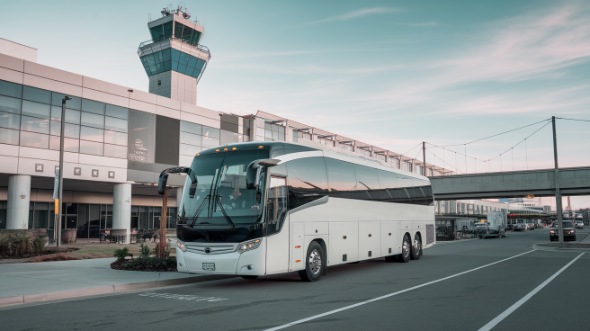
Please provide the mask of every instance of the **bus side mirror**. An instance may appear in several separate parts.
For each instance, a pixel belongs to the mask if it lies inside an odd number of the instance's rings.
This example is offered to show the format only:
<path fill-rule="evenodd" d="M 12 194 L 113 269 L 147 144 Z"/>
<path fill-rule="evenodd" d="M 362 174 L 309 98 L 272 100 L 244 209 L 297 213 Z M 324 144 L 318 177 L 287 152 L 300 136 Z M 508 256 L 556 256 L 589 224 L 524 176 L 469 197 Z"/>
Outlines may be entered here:
<path fill-rule="evenodd" d="M 263 166 L 268 167 L 276 166 L 281 160 L 275 159 L 260 159 L 262 160 L 257 160 L 250 163 L 247 168 L 246 173 L 246 185 L 247 189 L 257 189 L 260 178 L 261 171 Z"/>
<path fill-rule="evenodd" d="M 191 185 L 189 189 L 189 195 L 192 199 L 195 195 L 197 184 L 197 180 L 196 175 L 190 168 L 186 167 L 174 167 L 163 170 L 159 176 L 158 183 L 158 193 L 163 196 L 169 174 L 182 173 L 186 173 L 190 177 L 191 181 Z"/>
<path fill-rule="evenodd" d="M 251 189 L 257 189 L 260 175 L 262 169 L 256 160 L 248 165 L 246 172 L 246 188 L 250 190 Z"/>

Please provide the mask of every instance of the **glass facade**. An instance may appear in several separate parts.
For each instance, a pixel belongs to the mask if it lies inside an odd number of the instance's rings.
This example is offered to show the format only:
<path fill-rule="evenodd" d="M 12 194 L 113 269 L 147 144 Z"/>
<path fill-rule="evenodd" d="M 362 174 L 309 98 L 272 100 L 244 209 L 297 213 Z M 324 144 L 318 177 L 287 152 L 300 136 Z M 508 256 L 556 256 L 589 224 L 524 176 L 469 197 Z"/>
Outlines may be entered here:
<path fill-rule="evenodd" d="M 8 82 L 0 81 L 0 143 L 6 144 L 45 149 L 59 150 L 60 146 L 61 124 L 61 105 L 63 94 Z M 112 105 L 75 97 L 66 102 L 66 107 L 64 133 L 64 150 L 70 152 L 118 158 L 127 158 L 128 112 L 127 108 Z"/>
<path fill-rule="evenodd" d="M 285 130 L 285 126 L 262 121 L 256 121 L 256 135 L 255 139 L 262 141 L 285 141 L 286 139 Z"/>
<path fill-rule="evenodd" d="M 64 214 L 62 216 L 62 229 L 76 229 L 77 234 L 77 238 L 99 238 L 100 234 L 107 229 L 112 228 L 112 213 L 113 209 L 112 205 L 78 204 L 67 203 L 63 205 Z M 161 207 L 145 206 L 133 206 L 131 210 L 131 229 L 148 231 L 152 230 L 159 229 L 160 225 Z M 54 231 L 55 217 L 54 204 L 47 202 L 31 202 L 29 210 L 29 220 L 28 229 L 35 229 L 46 228 L 50 232 Z M 176 220 L 174 216 L 177 212 L 177 208 L 168 208 L 166 227 L 171 230 L 176 228 Z M 7 202 L 0 202 L 0 230 L 6 228 Z"/>
<path fill-rule="evenodd" d="M 185 156 L 194 157 L 195 154 L 203 150 L 219 146 L 220 144 L 220 140 L 221 130 L 194 123 L 184 121 L 180 121 L 180 155 Z"/>

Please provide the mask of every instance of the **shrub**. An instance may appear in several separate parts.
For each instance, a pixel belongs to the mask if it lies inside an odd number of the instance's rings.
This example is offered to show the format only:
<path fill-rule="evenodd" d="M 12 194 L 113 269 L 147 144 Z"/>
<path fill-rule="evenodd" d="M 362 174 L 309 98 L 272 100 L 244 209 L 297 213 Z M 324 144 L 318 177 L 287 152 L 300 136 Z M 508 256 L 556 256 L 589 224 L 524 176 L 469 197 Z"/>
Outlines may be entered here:
<path fill-rule="evenodd" d="M 45 239 L 41 237 L 38 237 L 33 240 L 33 244 L 34 250 L 35 255 L 41 255 L 45 250 L 45 243 L 46 245 Z"/>
<path fill-rule="evenodd" d="M 134 254 L 130 253 L 127 247 L 125 247 L 120 249 L 115 250 L 114 255 L 117 259 L 117 261 L 124 261 L 128 256 L 132 258 Z"/>
<path fill-rule="evenodd" d="M 140 248 L 139 252 L 140 258 L 144 258 L 144 259 L 149 257 L 150 255 L 150 250 L 149 246 L 142 243 L 140 247 Z"/>
<path fill-rule="evenodd" d="M 16 230 L 18 231 L 0 232 L 0 256 L 8 257 L 13 258 L 21 258 L 36 254 L 36 249 L 34 241 L 32 234 L 25 231 Z M 43 244 L 44 247 L 44 241 Z"/>

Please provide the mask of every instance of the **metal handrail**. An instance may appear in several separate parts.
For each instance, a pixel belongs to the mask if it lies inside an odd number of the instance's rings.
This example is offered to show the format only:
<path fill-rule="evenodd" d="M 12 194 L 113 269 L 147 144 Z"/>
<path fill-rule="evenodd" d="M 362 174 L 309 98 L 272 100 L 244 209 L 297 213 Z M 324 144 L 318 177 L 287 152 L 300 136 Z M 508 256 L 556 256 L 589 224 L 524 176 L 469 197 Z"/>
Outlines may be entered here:
<path fill-rule="evenodd" d="M 184 40 L 173 37 L 167 39 L 164 38 L 160 40 L 156 41 L 152 40 L 148 40 L 143 42 L 139 44 L 139 49 L 141 49 L 151 44 L 153 44 L 167 40 L 174 40 L 195 47 L 199 50 L 211 56 L 210 50 L 206 46 L 199 44 L 195 44 L 184 41 Z"/>

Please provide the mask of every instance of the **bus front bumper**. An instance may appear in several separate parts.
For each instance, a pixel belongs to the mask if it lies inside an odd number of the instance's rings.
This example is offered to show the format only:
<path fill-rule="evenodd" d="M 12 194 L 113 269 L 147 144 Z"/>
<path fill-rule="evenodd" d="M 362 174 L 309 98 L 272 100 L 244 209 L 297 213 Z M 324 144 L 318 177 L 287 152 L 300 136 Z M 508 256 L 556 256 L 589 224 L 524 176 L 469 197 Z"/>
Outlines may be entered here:
<path fill-rule="evenodd" d="M 184 252 L 176 247 L 177 271 L 182 272 L 204 274 L 235 275 L 241 275 L 260 276 L 265 274 L 265 262 L 263 249 L 256 249 L 242 253 L 235 252 L 223 254 L 203 254 L 188 252 Z"/>

